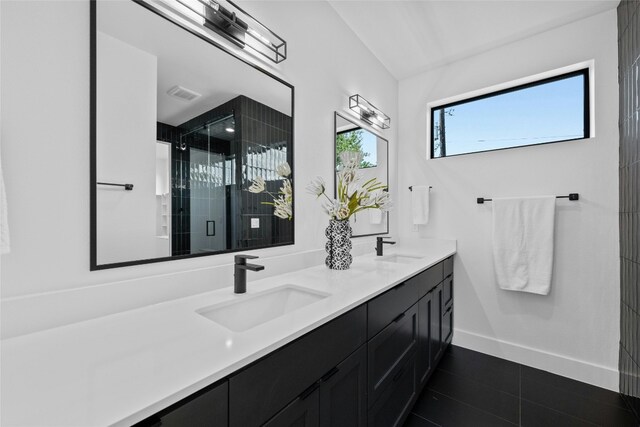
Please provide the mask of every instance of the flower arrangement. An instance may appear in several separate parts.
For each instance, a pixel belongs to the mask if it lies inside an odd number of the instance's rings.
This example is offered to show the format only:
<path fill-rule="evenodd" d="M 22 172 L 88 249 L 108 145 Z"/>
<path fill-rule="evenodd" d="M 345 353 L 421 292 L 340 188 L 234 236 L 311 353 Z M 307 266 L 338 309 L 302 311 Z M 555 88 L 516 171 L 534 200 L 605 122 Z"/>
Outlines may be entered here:
<path fill-rule="evenodd" d="M 307 192 L 319 198 L 323 195 L 326 199 L 323 204 L 323 208 L 330 218 L 336 220 L 347 220 L 357 213 L 366 209 L 379 209 L 384 212 L 389 210 L 392 206 L 391 200 L 387 190 L 387 185 L 381 182 L 376 178 L 372 178 L 364 182 L 362 176 L 357 173 L 361 160 L 361 154 L 356 152 L 342 152 L 341 157 L 341 165 L 337 175 L 337 199 L 330 198 L 326 193 L 326 186 L 322 177 L 318 177 L 306 186 Z"/>
<path fill-rule="evenodd" d="M 273 202 L 262 202 L 260 203 L 274 206 L 274 215 L 280 218 L 291 220 L 292 218 L 292 201 L 293 197 L 291 181 L 290 182 L 291 169 L 288 163 L 284 162 L 276 167 L 276 172 L 282 179 L 282 185 L 276 195 L 266 190 L 266 181 L 260 176 L 256 177 L 248 189 L 251 192 L 256 194 L 264 192 L 271 196 Z"/>

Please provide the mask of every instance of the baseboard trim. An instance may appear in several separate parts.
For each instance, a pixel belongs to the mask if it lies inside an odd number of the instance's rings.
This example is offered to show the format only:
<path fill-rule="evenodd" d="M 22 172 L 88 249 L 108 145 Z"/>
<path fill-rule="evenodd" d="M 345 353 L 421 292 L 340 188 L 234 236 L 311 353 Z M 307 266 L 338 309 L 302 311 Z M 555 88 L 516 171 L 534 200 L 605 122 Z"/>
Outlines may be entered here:
<path fill-rule="evenodd" d="M 454 329 L 453 344 L 459 346 L 532 367 L 617 392 L 619 391 L 619 373 L 617 369 L 541 350 L 459 329 Z"/>

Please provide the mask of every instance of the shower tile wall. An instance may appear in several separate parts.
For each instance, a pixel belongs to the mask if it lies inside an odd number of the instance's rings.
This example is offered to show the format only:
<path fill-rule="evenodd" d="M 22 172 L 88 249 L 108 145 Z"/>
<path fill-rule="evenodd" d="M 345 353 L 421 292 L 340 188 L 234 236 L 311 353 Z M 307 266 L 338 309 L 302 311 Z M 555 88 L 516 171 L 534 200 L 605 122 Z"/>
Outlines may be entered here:
<path fill-rule="evenodd" d="M 245 96 L 237 97 L 240 106 L 236 112 L 240 129 L 238 136 L 241 142 L 244 169 L 242 176 L 243 188 L 247 188 L 252 180 L 258 175 L 265 179 L 267 191 L 277 195 L 283 181 L 275 172 L 277 166 L 285 161 L 292 165 L 293 156 L 292 145 L 292 120 L 289 116 Z M 271 202 L 270 197 L 265 194 L 255 194 L 248 192 L 240 192 L 241 220 L 237 229 L 243 246 L 255 247 L 289 242 L 293 241 L 293 222 L 273 216 L 273 206 L 261 202 Z M 251 228 L 251 218 L 259 218 L 260 228 Z"/>
<path fill-rule="evenodd" d="M 179 151 L 179 147 L 181 130 L 177 127 L 172 126 L 161 122 L 157 122 L 157 140 L 160 141 L 171 143 L 171 217 L 172 230 L 171 233 L 171 247 L 172 255 L 185 255 L 190 253 L 191 244 L 190 239 L 190 204 L 188 201 L 190 197 L 188 183 L 189 159 L 189 150 L 183 151 Z"/>
<path fill-rule="evenodd" d="M 618 7 L 618 51 L 619 73 L 619 100 L 620 166 L 619 172 L 620 188 L 620 219 L 621 279 L 621 327 L 619 367 L 620 375 L 620 391 L 633 409 L 637 418 L 640 419 L 640 238 L 640 98 L 640 0 L 622 0 Z"/>
<path fill-rule="evenodd" d="M 181 132 L 229 113 L 233 112 L 235 119 L 235 131 L 232 144 L 220 142 L 215 147 L 225 146 L 222 153 L 234 162 L 242 158 L 242 167 L 234 168 L 235 176 L 227 193 L 227 214 L 228 230 L 226 247 L 232 249 L 261 247 L 293 241 L 293 221 L 274 217 L 272 206 L 261 202 L 271 202 L 270 196 L 264 193 L 256 194 L 245 191 L 257 175 L 265 178 L 267 190 L 273 194 L 277 194 L 283 181 L 275 172 L 276 166 L 286 161 L 293 165 L 292 134 L 292 118 L 245 96 L 239 96 L 176 127 L 158 122 L 158 141 L 172 142 L 172 255 L 190 254 L 192 247 L 191 213 L 190 204 L 194 197 L 189 180 L 190 150 L 178 150 Z M 190 148 L 205 148 L 195 136 L 186 141 Z M 259 218 L 259 228 L 251 228 L 251 218 Z"/>

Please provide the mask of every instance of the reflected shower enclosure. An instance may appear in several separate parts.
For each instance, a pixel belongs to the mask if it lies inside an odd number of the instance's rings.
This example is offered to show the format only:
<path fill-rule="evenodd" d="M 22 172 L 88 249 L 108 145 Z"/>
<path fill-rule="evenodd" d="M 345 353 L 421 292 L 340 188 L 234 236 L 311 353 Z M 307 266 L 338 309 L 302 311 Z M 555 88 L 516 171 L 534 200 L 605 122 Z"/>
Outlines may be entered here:
<path fill-rule="evenodd" d="M 252 180 L 259 176 L 265 179 L 268 191 L 277 192 L 280 184 L 276 169 L 279 164 L 289 161 L 290 117 L 244 96 L 240 96 L 178 126 L 157 122 L 158 144 L 169 144 L 171 160 L 166 166 L 168 170 L 157 170 L 158 181 L 168 172 L 170 178 L 170 207 L 166 208 L 170 215 L 167 237 L 171 240 L 166 256 L 188 255 L 206 252 L 258 247 L 285 242 L 293 236 L 291 221 L 283 221 L 273 216 L 273 207 L 261 203 L 268 198 L 262 194 L 254 194 L 246 191 Z M 255 135 L 260 135 L 260 142 L 255 141 Z"/>

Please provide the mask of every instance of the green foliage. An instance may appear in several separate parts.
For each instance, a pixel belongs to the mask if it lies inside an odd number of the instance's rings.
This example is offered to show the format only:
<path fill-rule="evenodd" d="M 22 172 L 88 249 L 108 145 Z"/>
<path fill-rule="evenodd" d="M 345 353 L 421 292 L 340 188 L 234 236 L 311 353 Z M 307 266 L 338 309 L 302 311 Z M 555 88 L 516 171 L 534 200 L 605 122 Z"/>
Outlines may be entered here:
<path fill-rule="evenodd" d="M 358 168 L 367 168 L 376 166 L 364 159 L 371 154 L 363 151 L 362 142 L 362 137 L 363 129 L 356 129 L 358 130 L 340 133 L 336 137 L 336 165 L 341 166 L 340 153 L 347 151 L 351 151 L 360 152 L 362 156 L 362 159 Z"/>

